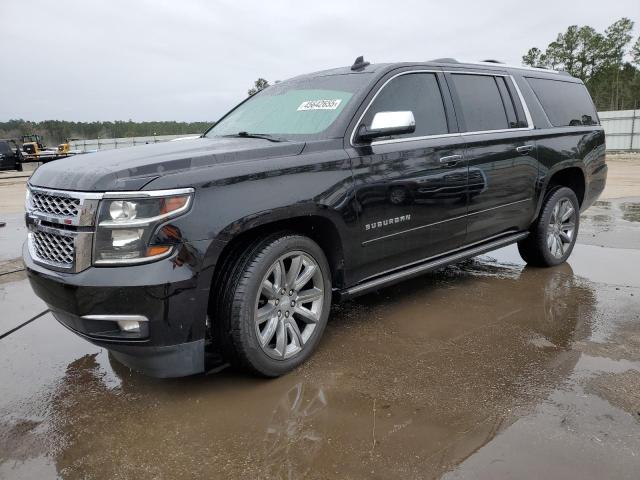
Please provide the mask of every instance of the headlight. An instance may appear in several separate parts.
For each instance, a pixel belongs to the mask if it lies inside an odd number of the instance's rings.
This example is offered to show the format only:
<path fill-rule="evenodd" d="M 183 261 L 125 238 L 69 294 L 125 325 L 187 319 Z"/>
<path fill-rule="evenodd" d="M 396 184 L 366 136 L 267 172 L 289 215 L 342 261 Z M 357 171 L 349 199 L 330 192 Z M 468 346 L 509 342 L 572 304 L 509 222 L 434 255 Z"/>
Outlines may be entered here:
<path fill-rule="evenodd" d="M 137 203 L 132 201 L 124 200 L 117 200 L 110 203 L 109 212 L 111 219 L 119 221 L 133 220 L 137 215 Z"/>
<path fill-rule="evenodd" d="M 141 197 L 116 198 L 117 194 L 110 194 L 112 198 L 106 198 L 101 201 L 98 216 L 98 224 L 94 242 L 93 264 L 106 265 L 140 263 L 158 259 L 167 256 L 171 253 L 173 245 L 163 245 L 151 244 L 151 240 L 159 225 L 186 212 L 190 206 L 193 194 L 193 189 L 180 189 L 172 191 L 152 192 L 141 192 Z"/>

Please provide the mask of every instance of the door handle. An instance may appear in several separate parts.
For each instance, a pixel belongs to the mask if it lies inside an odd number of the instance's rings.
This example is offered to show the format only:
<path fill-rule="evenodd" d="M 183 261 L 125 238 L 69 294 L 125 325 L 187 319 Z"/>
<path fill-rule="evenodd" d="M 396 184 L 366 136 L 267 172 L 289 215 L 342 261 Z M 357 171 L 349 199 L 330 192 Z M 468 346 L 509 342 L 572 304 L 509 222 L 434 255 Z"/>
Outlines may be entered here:
<path fill-rule="evenodd" d="M 446 164 L 453 165 L 455 164 L 459 161 L 463 159 L 463 156 L 459 154 L 453 154 L 455 155 L 451 155 L 440 157 L 439 162 L 442 164 Z"/>
<path fill-rule="evenodd" d="M 521 154 L 525 154 L 530 153 L 533 149 L 534 148 L 533 145 L 524 145 L 522 146 L 516 147 L 516 151 Z"/>

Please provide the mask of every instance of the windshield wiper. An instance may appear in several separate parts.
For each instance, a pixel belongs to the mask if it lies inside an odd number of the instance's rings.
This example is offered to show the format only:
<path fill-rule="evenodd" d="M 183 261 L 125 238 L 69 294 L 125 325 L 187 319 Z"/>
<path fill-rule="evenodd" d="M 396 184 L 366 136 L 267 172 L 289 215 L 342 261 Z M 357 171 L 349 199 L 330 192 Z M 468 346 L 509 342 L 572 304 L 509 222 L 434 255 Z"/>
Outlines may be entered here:
<path fill-rule="evenodd" d="M 236 134 L 222 135 L 225 137 L 255 138 L 264 139 L 273 142 L 282 142 L 286 140 L 276 137 L 269 134 L 255 133 L 250 133 L 245 131 L 241 131 Z"/>

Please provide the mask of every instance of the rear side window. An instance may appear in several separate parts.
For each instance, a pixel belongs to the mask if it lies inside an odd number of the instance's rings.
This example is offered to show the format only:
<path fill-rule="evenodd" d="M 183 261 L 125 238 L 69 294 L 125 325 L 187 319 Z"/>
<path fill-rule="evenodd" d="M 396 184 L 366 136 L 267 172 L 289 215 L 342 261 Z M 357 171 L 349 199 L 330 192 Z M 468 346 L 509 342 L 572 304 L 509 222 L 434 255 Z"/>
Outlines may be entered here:
<path fill-rule="evenodd" d="M 453 83 L 460 102 L 463 116 L 467 132 L 498 130 L 517 127 L 513 105 L 510 97 L 503 99 L 500 91 L 500 87 L 507 89 L 502 78 L 489 75 L 457 74 L 452 74 Z M 499 87 L 498 81 L 502 82 Z"/>
<path fill-rule="evenodd" d="M 412 73 L 399 76 L 390 81 L 380 92 L 363 118 L 364 125 L 370 125 L 376 113 L 390 111 L 412 111 L 415 118 L 416 128 L 414 133 L 399 136 L 395 138 L 417 137 L 449 133 L 448 129 L 444 104 L 436 75 L 431 73 Z"/>
<path fill-rule="evenodd" d="M 598 118 L 593 103 L 584 84 L 553 80 L 534 78 L 526 78 L 527 81 L 533 90 L 544 109 L 552 125 L 557 127 L 564 126 L 598 125 Z"/>
<path fill-rule="evenodd" d="M 501 95 L 502 100 L 505 111 L 507 115 L 508 124 L 510 128 L 516 128 L 521 125 L 519 125 L 516 112 L 514 105 L 513 100 L 509 91 L 504 77 L 494 77 Z"/>

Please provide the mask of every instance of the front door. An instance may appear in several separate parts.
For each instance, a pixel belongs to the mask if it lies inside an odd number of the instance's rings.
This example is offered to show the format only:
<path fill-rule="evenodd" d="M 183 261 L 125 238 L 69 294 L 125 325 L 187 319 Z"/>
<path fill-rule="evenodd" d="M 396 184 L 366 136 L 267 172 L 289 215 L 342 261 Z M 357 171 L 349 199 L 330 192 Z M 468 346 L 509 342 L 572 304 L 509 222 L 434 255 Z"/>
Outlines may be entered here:
<path fill-rule="evenodd" d="M 464 145 L 451 114 L 452 108 L 442 73 L 406 71 L 389 79 L 377 94 L 356 126 L 369 125 L 377 112 L 413 111 L 417 128 L 414 133 L 379 139 L 367 144 L 352 139 L 354 148 L 348 148 L 352 161 L 356 191 L 355 196 L 360 225 L 358 269 L 356 276 L 361 279 L 457 248 L 464 242 L 466 231 L 467 185 L 467 166 L 464 157 Z"/>

